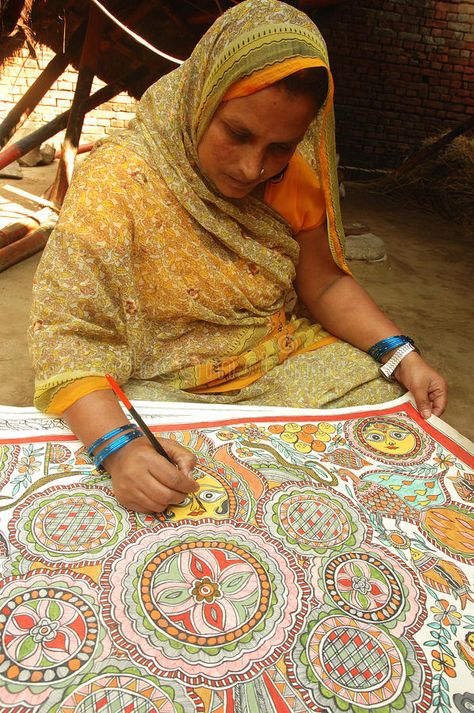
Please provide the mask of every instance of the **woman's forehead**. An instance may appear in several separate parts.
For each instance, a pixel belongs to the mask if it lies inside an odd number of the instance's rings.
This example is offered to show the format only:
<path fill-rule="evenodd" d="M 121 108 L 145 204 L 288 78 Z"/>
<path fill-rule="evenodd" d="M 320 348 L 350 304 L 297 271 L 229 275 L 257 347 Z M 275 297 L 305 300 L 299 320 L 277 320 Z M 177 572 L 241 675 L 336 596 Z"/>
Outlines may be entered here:
<path fill-rule="evenodd" d="M 291 95 L 282 87 L 268 87 L 251 95 L 230 100 L 222 103 L 216 113 L 219 118 L 238 126 L 257 136 L 264 134 L 272 135 L 276 141 L 298 141 L 302 139 L 309 123 L 313 119 L 317 109 L 314 101 L 310 95 Z"/>

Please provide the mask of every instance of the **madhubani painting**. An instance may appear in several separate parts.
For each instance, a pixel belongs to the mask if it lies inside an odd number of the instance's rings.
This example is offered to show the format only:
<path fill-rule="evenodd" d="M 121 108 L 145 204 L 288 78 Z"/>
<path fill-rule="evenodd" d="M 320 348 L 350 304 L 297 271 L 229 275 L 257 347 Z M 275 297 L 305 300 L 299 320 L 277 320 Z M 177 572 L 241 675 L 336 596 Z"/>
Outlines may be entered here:
<path fill-rule="evenodd" d="M 436 418 L 424 423 L 407 398 L 387 405 L 353 410 L 242 415 L 236 410 L 224 419 L 208 410 L 194 423 L 165 424 L 166 412 L 149 403 L 143 413 L 154 432 L 177 440 L 196 454 L 200 491 L 157 517 L 124 510 L 114 499 L 108 474 L 98 474 L 86 451 L 61 423 L 27 410 L 0 411 L 0 713 L 296 713 L 310 711 L 447 712 L 474 710 L 474 461 L 471 444 Z"/>

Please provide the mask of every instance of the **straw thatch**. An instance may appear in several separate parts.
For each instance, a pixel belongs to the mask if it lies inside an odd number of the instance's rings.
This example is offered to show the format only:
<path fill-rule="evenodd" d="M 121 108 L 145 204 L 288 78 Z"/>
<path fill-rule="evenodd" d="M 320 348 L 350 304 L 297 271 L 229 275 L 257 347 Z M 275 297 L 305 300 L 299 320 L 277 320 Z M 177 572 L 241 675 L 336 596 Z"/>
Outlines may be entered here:
<path fill-rule="evenodd" d="M 406 202 L 423 208 L 432 212 L 436 212 L 468 229 L 474 225 L 474 137 L 459 136 L 440 151 L 409 171 L 400 175 L 395 172 L 372 184 L 376 190 L 398 196 Z M 423 145 L 428 146 L 440 137 L 431 137 L 425 141 Z"/>
<path fill-rule="evenodd" d="M 154 46 L 167 53 L 182 59 L 188 56 L 201 36 L 222 12 L 241 0 L 127 0 L 101 0 L 103 5 L 123 23 Z M 46 46 L 57 53 L 62 52 L 76 29 L 86 23 L 92 3 L 81 0 L 46 0 L 0 0 L 0 66 L 27 41 L 33 53 L 35 43 Z M 135 97 L 139 97 L 150 83 L 176 66 L 154 54 L 121 31 L 111 20 L 104 16 L 97 75 L 104 82 L 109 83 L 121 77 L 125 68 L 130 71 L 141 66 L 145 68 L 143 79 L 126 89 Z M 289 0 L 288 4 L 301 8 L 310 14 L 316 8 L 340 3 L 345 0 Z M 72 54 L 71 64 L 77 68 L 80 58 L 80 46 Z"/>

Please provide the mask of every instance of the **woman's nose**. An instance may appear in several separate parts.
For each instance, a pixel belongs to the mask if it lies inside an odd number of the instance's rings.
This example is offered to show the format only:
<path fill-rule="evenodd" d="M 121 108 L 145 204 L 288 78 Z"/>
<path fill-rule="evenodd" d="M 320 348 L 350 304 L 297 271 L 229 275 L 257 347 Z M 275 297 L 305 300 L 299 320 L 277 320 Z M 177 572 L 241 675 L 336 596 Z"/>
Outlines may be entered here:
<path fill-rule="evenodd" d="M 243 180 L 247 182 L 257 181 L 260 176 L 263 166 L 263 159 L 262 154 L 258 151 L 249 151 L 244 152 L 241 156 L 239 162 L 239 169 Z"/>

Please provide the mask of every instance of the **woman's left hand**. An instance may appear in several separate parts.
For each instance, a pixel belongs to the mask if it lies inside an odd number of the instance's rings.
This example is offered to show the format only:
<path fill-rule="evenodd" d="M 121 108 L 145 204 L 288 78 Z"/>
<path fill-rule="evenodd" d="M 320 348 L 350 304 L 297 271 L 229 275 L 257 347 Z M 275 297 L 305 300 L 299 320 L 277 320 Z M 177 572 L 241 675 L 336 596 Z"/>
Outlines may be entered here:
<path fill-rule="evenodd" d="M 441 375 L 436 372 L 430 365 L 426 363 L 420 355 L 413 351 L 405 357 L 403 359 L 395 370 L 394 375 L 399 382 L 408 390 L 413 394 L 418 409 L 423 418 L 428 418 L 433 414 L 437 416 L 441 416 L 445 409 L 447 404 L 447 395 L 448 389 L 447 384 Z"/>

